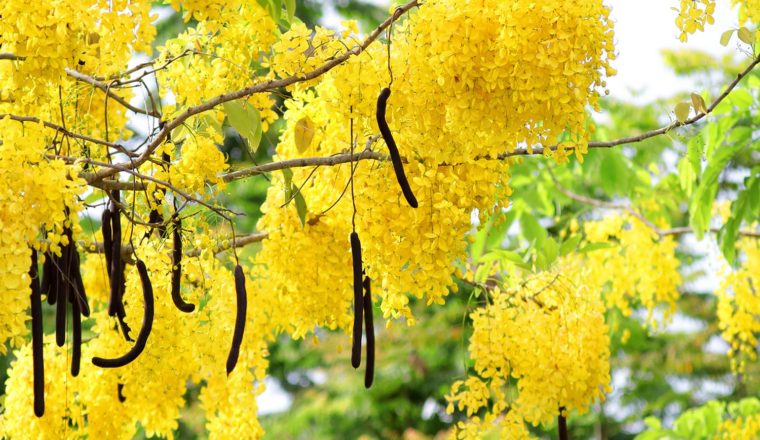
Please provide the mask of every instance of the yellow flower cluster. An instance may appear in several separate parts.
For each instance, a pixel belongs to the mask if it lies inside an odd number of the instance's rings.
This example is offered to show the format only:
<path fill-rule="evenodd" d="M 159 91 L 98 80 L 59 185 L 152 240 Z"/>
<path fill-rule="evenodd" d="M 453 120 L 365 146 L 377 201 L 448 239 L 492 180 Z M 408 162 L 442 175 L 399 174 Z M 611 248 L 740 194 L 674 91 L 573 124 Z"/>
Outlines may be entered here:
<path fill-rule="evenodd" d="M 485 429 L 508 421 L 498 417 L 507 409 L 511 415 L 532 424 L 549 422 L 558 415 L 560 409 L 586 411 L 591 403 L 604 398 L 604 394 L 610 390 L 608 329 L 604 319 L 605 308 L 599 291 L 591 289 L 584 283 L 590 274 L 580 257 L 562 258 L 553 271 L 530 275 L 504 290 L 498 288 L 489 292 L 491 304 L 472 313 L 473 333 L 470 339 L 469 352 L 475 363 L 476 376 L 454 383 L 450 394 L 448 411 L 465 410 L 469 417 L 485 407 L 486 419 L 493 421 L 481 427 Z M 469 431 L 471 420 L 458 426 L 461 433 Z M 511 377 L 517 381 L 516 390 L 510 390 L 508 386 Z"/>
<path fill-rule="evenodd" d="M 154 292 L 155 314 L 151 333 L 145 351 L 132 363 L 119 369 L 100 369 L 89 361 L 93 356 L 116 357 L 126 352 L 130 346 L 119 332 L 115 320 L 107 315 L 106 305 L 108 288 L 104 260 L 100 255 L 90 255 L 82 266 L 85 286 L 93 305 L 92 330 L 97 336 L 83 344 L 81 371 L 77 378 L 69 376 L 67 347 L 59 349 L 51 339 L 45 341 L 46 411 L 42 418 L 30 418 L 32 407 L 32 364 L 30 344 L 25 344 L 16 353 L 16 360 L 9 372 L 0 436 L 11 438 L 132 438 L 139 422 L 148 434 L 171 438 L 177 428 L 188 380 L 203 384 L 200 399 L 205 411 L 210 438 L 259 438 L 264 433 L 255 416 L 257 395 L 264 391 L 262 383 L 267 366 L 267 345 L 272 329 L 267 314 L 267 293 L 250 290 L 246 332 L 237 368 L 228 378 L 224 371 L 236 306 L 232 273 L 209 252 L 183 262 L 182 297 L 200 307 L 191 315 L 178 312 L 169 294 L 171 281 L 171 259 L 162 241 L 148 241 L 139 248 L 138 256 L 146 261 Z M 126 319 L 134 338 L 142 325 L 143 304 L 140 280 L 133 266 L 128 266 L 125 296 Z M 212 242 L 208 233 L 193 235 L 193 243 L 210 247 Z M 146 228 L 138 227 L 132 232 L 128 226 L 124 234 L 142 235 Z M 194 230 L 200 224 L 187 218 L 185 226 Z"/>
<path fill-rule="evenodd" d="M 155 17 L 149 15 L 151 2 L 144 0 L 92 0 L 84 1 L 64 0 L 48 1 L 31 8 L 27 2 L 12 0 L 0 4 L 0 42 L 4 50 L 26 59 L 14 64 L 11 78 L 16 88 L 35 87 L 50 81 L 57 83 L 66 75 L 63 68 L 68 67 L 87 72 L 98 72 L 102 74 L 112 74 L 123 68 L 134 50 L 141 50 L 150 53 L 150 43 L 155 36 L 155 29 L 150 23 Z"/>
<path fill-rule="evenodd" d="M 718 300 L 717 314 L 722 336 L 731 346 L 729 353 L 732 369 L 739 374 L 744 371 L 746 362 L 757 360 L 757 334 L 760 330 L 760 323 L 757 318 L 760 311 L 760 246 L 756 240 L 744 239 L 738 242 L 738 248 L 744 253 L 744 259 L 740 268 L 729 273 L 725 276 L 717 292 Z"/>
<path fill-rule="evenodd" d="M 697 31 L 704 31 L 705 24 L 714 24 L 714 19 L 713 15 L 715 10 L 716 4 L 715 0 L 680 0 L 680 7 L 677 9 L 678 15 L 675 20 L 676 26 L 681 32 L 679 36 L 680 41 L 687 42 L 689 34 L 693 34 Z"/>
<path fill-rule="evenodd" d="M 557 0 L 536 2 L 522 0 L 510 2 L 491 0 L 481 2 L 436 0 L 428 2 L 400 29 L 394 43 L 392 66 L 395 78 L 404 81 L 397 98 L 390 97 L 394 107 L 398 108 L 396 124 L 411 127 L 401 132 L 420 157 L 457 162 L 480 156 L 494 156 L 514 149 L 519 145 L 556 144 L 564 134 L 575 146 L 577 155 L 586 151 L 585 107 L 596 107 L 600 89 L 605 87 L 604 76 L 615 75 L 610 63 L 614 59 L 613 32 L 608 9 L 601 1 L 578 1 L 570 3 Z"/>
<path fill-rule="evenodd" d="M 83 181 L 75 177 L 77 169 L 67 167 L 59 160 L 48 161 L 43 159 L 46 135 L 41 124 L 21 123 L 7 119 L 0 120 L 0 131 L 3 135 L 0 147 L 0 242 L 0 259 L 3 263 L 3 269 L 0 273 L 0 284 L 3 288 L 3 306 L 0 310 L 0 353 L 5 351 L 4 343 L 10 339 L 12 347 L 19 346 L 27 332 L 26 325 L 30 280 L 28 275 L 30 262 L 30 243 L 39 249 L 45 249 L 49 246 L 52 251 L 59 252 L 62 235 L 62 225 L 73 220 L 65 216 L 64 209 L 68 205 L 72 210 L 72 216 L 76 219 L 74 198 L 83 191 Z M 36 239 L 42 230 L 48 243 L 37 243 Z"/>
<path fill-rule="evenodd" d="M 739 22 L 744 23 L 747 21 L 757 24 L 760 20 L 760 1 L 756 0 L 732 0 L 732 5 L 739 5 Z"/>
<path fill-rule="evenodd" d="M 390 162 L 361 162 L 354 173 L 355 225 L 362 242 L 364 269 L 373 280 L 385 318 L 405 318 L 408 323 L 415 322 L 408 305 L 410 297 L 425 298 L 428 303 L 440 303 L 453 285 L 454 262 L 465 255 L 464 235 L 470 228 L 470 213 L 477 208 L 483 217 L 507 201 L 510 162 L 475 160 L 513 150 L 521 143 L 554 142 L 565 132 L 582 144 L 585 134 L 585 105 L 594 105 L 612 59 L 612 34 L 607 8 L 597 1 L 576 2 L 569 10 L 566 4 L 517 2 L 509 5 L 494 1 L 463 5 L 456 1 L 423 3 L 405 22 L 394 27 L 391 43 L 392 93 L 388 102 L 387 119 L 406 162 L 404 167 L 420 208 L 409 209 L 400 194 Z M 346 328 L 350 322 L 351 283 L 349 234 L 351 230 L 352 207 L 349 190 L 341 197 L 351 175 L 349 165 L 323 169 L 294 169 L 292 179 L 306 202 L 305 226 L 300 223 L 294 201 L 288 205 L 283 189 L 284 178 L 275 175 L 258 228 L 271 233 L 257 257 L 262 289 L 277 293 L 291 321 L 282 326 L 300 337 L 318 325 Z M 387 63 L 387 47 L 375 46 L 322 76 L 311 90 L 302 85 L 293 87 L 293 100 L 287 103 L 287 125 L 277 149 L 277 159 L 330 155 L 350 150 L 349 127 L 353 121 L 356 152 L 369 145 L 384 152 L 383 143 L 364 142 L 378 132 L 375 114 L 378 93 L 390 80 Z M 318 29 L 314 35 L 294 24 L 269 62 L 281 76 L 305 72 L 356 43 L 349 32 L 332 34 Z M 307 140 L 297 134 L 298 125 L 311 127 Z M 303 267 L 314 267 L 314 274 L 304 273 Z"/>
<path fill-rule="evenodd" d="M 724 421 L 718 428 L 718 432 L 714 439 L 729 440 L 752 440 L 760 437 L 760 414 L 744 417 Z"/>
<path fill-rule="evenodd" d="M 182 2 L 187 9 L 186 20 L 191 13 L 197 19 L 203 19 L 196 26 L 167 41 L 165 46 L 159 48 L 160 54 L 156 65 L 161 65 L 189 50 L 194 54 L 173 62 L 157 74 L 161 83 L 166 85 L 161 91 L 164 97 L 171 91 L 178 105 L 177 113 L 183 110 L 180 106 L 194 105 L 221 94 L 250 85 L 256 77 L 256 69 L 261 61 L 261 57 L 276 40 L 276 26 L 265 10 L 256 1 L 222 2 L 218 5 L 213 2 Z M 261 115 L 266 123 L 273 121 L 276 116 L 270 108 L 273 104 L 267 94 L 258 94 L 250 97 L 249 102 L 261 111 Z M 178 2 L 173 2 L 176 9 Z"/>
<path fill-rule="evenodd" d="M 207 192 L 206 185 L 211 183 L 213 192 L 223 188 L 224 183 L 221 179 L 221 174 L 227 167 L 224 155 L 217 147 L 214 140 L 221 142 L 221 136 L 209 129 L 209 133 L 187 137 L 181 147 L 182 151 L 178 161 L 169 168 L 170 181 L 177 187 L 193 194 L 197 193 L 203 195 Z"/>
<path fill-rule="evenodd" d="M 675 254 L 677 243 L 671 236 L 660 237 L 649 227 L 635 217 L 625 216 L 611 216 L 602 220 L 584 223 L 587 242 L 611 244 L 610 248 L 596 250 L 587 254 L 586 263 L 591 270 L 589 280 L 595 284 L 597 288 L 604 291 L 604 299 L 607 306 L 619 308 L 624 315 L 630 315 L 632 306 L 641 305 L 647 309 L 646 322 L 654 328 L 659 326 L 653 311 L 659 306 L 664 306 L 662 320 L 666 322 L 675 311 L 677 300 L 679 296 L 678 287 L 681 283 L 681 277 L 678 271 L 679 262 Z"/>

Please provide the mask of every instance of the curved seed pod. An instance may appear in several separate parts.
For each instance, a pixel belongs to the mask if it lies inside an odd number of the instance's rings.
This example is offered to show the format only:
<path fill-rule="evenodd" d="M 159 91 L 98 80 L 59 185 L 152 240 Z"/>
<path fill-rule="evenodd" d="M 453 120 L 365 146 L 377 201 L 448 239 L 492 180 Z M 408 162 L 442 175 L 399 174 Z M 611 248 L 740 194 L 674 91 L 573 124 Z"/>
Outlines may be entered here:
<path fill-rule="evenodd" d="M 173 236 L 172 270 L 171 289 L 172 300 L 177 308 L 181 311 L 187 313 L 193 312 L 196 305 L 185 302 L 181 296 L 180 287 L 181 289 L 182 262 L 181 264 L 183 249 L 182 251 L 181 228 L 181 223 L 179 219 L 175 222 Z"/>
<path fill-rule="evenodd" d="M 136 341 L 132 348 L 124 355 L 118 358 L 110 359 L 95 357 L 92 360 L 93 364 L 102 368 L 115 368 L 124 366 L 135 360 L 141 354 L 145 347 L 152 328 L 154 313 L 154 302 L 152 286 L 144 262 L 138 259 L 136 265 L 141 279 L 144 301 L 144 313 L 142 325 Z"/>
<path fill-rule="evenodd" d="M 413 193 L 406 177 L 400 155 L 394 139 L 385 118 L 386 112 L 387 101 L 391 93 L 390 88 L 383 88 L 377 100 L 376 116 L 379 129 L 385 142 L 388 147 L 395 174 L 401 190 L 409 205 L 414 208 L 418 208 L 418 203 Z"/>
<path fill-rule="evenodd" d="M 354 368 L 358 368 L 361 363 L 361 344 L 362 330 L 363 312 L 364 308 L 363 303 L 362 280 L 362 267 L 361 244 L 357 232 L 351 232 L 350 237 L 352 255 L 353 277 L 354 301 L 354 317 L 353 326 L 352 349 L 351 363 Z"/>
<path fill-rule="evenodd" d="M 123 394 L 124 383 L 118 383 L 117 386 L 117 395 L 119 402 L 123 403 L 124 402 L 127 400 Z"/>
<path fill-rule="evenodd" d="M 39 283 L 37 257 L 37 251 L 33 249 L 31 257 L 31 264 L 29 274 L 31 281 L 31 292 L 30 297 L 32 321 L 32 340 L 33 374 L 34 412 L 37 417 L 44 415 L 45 406 L 44 401 L 44 372 L 43 349 L 43 329 L 40 285 Z"/>
<path fill-rule="evenodd" d="M 365 381 L 365 388 L 369 389 L 372 385 L 374 377 L 375 355 L 375 340 L 373 318 L 373 314 L 371 294 L 371 280 L 369 277 L 365 277 L 363 282 L 364 292 L 363 304 L 364 310 L 364 319 L 366 339 L 366 358 Z"/>
<path fill-rule="evenodd" d="M 226 365 L 227 376 L 234 370 L 239 356 L 239 352 L 244 333 L 245 321 L 247 310 L 247 295 L 245 283 L 245 277 L 241 265 L 236 265 L 234 273 L 235 281 L 235 286 L 237 301 L 237 310 L 234 330 L 232 343 Z"/>
<path fill-rule="evenodd" d="M 80 368 L 82 338 L 81 315 L 81 311 L 79 305 L 79 301 L 76 300 L 72 301 L 72 334 L 73 332 L 72 341 L 72 350 L 71 375 L 74 377 L 78 376 Z"/>
<path fill-rule="evenodd" d="M 106 261 L 106 265 L 109 278 L 110 278 L 112 247 L 111 214 L 110 209 L 104 209 L 101 219 L 101 230 L 103 238 L 103 243 L 104 253 Z"/>

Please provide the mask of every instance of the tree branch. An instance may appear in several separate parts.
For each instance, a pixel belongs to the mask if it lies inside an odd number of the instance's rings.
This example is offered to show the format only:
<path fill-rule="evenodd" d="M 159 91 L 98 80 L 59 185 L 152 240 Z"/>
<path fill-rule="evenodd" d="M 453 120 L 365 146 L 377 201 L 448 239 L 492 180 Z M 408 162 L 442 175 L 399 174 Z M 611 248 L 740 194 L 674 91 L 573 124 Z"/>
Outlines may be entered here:
<path fill-rule="evenodd" d="M 665 229 L 660 228 L 640 213 L 628 205 L 614 203 L 585 196 L 575 193 L 564 187 L 559 182 L 551 171 L 550 175 L 556 187 L 562 194 L 575 201 L 597 207 L 608 209 L 622 210 L 639 220 L 660 236 L 679 235 L 694 233 L 693 227 L 677 227 Z M 737 233 L 742 236 L 749 237 L 760 238 L 760 232 L 745 230 L 741 230 Z M 708 230 L 713 233 L 718 233 L 721 229 L 713 227 Z"/>
<path fill-rule="evenodd" d="M 760 63 L 760 56 L 758 56 L 741 72 L 737 76 L 715 100 L 709 106 L 706 113 L 701 113 L 683 122 L 676 121 L 668 125 L 657 129 L 651 130 L 635 136 L 626 137 L 610 141 L 597 141 L 588 143 L 588 148 L 609 148 L 622 145 L 640 142 L 644 140 L 664 134 L 675 128 L 691 125 L 700 120 L 713 111 L 730 93 L 739 83 L 746 76 Z M 530 149 L 526 148 L 517 149 L 513 152 L 501 154 L 497 157 L 501 160 L 514 156 L 544 154 L 544 150 L 547 148 L 555 152 L 557 148 L 556 144 L 548 147 L 536 146 Z"/>
<path fill-rule="evenodd" d="M 42 123 L 46 127 L 53 129 L 67 136 L 85 141 L 107 146 L 113 148 L 123 151 L 126 151 L 125 147 L 119 144 L 103 140 L 86 135 L 78 134 L 70 131 L 64 127 L 47 121 L 41 121 L 38 117 L 24 116 L 20 116 L 9 114 L 0 114 L 0 119 L 7 117 L 12 120 L 20 122 Z"/>
<path fill-rule="evenodd" d="M 0 53 L 0 60 L 11 60 L 13 61 L 18 60 L 22 61 L 25 60 L 25 57 L 16 55 L 11 53 Z"/>
<path fill-rule="evenodd" d="M 144 163 L 163 142 L 170 132 L 192 116 L 210 110 L 223 103 L 255 94 L 273 90 L 301 82 L 305 82 L 320 76 L 346 61 L 352 56 L 360 54 L 383 33 L 382 32 L 409 10 L 418 5 L 418 0 L 413 0 L 403 6 L 396 9 L 393 15 L 387 19 L 372 32 L 359 46 L 355 46 L 343 54 L 328 61 L 315 70 L 299 75 L 294 75 L 283 79 L 266 81 L 232 92 L 218 96 L 196 106 L 189 107 L 182 113 L 170 121 L 166 122 L 140 157 L 131 162 L 119 164 L 128 169 L 133 169 Z M 90 184 L 116 174 L 119 170 L 112 168 L 106 168 L 92 174 L 88 173 L 81 176 Z"/>
<path fill-rule="evenodd" d="M 216 254 L 232 248 L 240 248 L 250 244 L 260 242 L 269 236 L 267 232 L 238 236 L 234 239 L 223 239 L 221 243 L 214 247 L 212 251 Z M 86 252 L 91 253 L 104 254 L 104 243 L 96 241 L 77 240 L 77 246 Z M 121 246 L 122 257 L 128 259 L 131 263 L 131 257 L 133 253 L 133 249 L 130 244 L 126 243 Z M 202 249 L 198 248 L 194 248 L 184 252 L 184 255 L 188 257 L 197 257 L 202 253 Z"/>
<path fill-rule="evenodd" d="M 110 85 L 99 81 L 74 69 L 66 68 L 64 70 L 68 75 L 77 80 L 91 85 L 103 91 L 106 95 L 110 97 L 126 108 L 137 114 L 142 114 L 160 119 L 161 115 L 154 110 L 149 111 L 133 106 L 126 100 L 110 90 Z"/>
<path fill-rule="evenodd" d="M 225 219 L 229 221 L 231 219 L 222 211 L 231 211 L 213 206 L 179 189 L 170 183 L 138 172 L 133 169 L 128 168 L 121 164 L 111 164 L 90 159 L 82 158 L 78 159 L 65 156 L 49 156 L 52 158 L 62 159 L 68 162 L 74 162 L 78 161 L 105 168 L 114 169 L 118 171 L 122 171 L 132 175 L 139 179 L 150 181 L 168 189 L 189 201 L 197 203 L 209 209 Z M 93 186 L 97 187 L 102 181 L 89 184 Z M 132 184 L 131 188 L 133 189 L 137 186 Z M 146 185 L 142 184 L 141 187 L 144 189 Z"/>

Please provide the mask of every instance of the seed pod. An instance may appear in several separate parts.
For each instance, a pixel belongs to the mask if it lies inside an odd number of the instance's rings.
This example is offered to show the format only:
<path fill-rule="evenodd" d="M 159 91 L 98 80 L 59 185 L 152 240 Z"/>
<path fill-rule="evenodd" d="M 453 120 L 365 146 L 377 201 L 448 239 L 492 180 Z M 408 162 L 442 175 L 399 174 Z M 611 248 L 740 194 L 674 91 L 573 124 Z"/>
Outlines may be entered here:
<path fill-rule="evenodd" d="M 353 277 L 354 301 L 354 317 L 353 326 L 352 349 L 351 363 L 354 368 L 358 368 L 361 363 L 361 346 L 363 311 L 362 272 L 362 267 L 361 244 L 357 232 L 351 232 L 350 239 L 352 255 Z"/>
<path fill-rule="evenodd" d="M 74 266 L 72 270 L 72 276 L 74 277 L 75 289 L 75 297 L 78 303 L 82 316 L 86 317 L 90 317 L 90 310 L 81 274 L 80 263 L 80 258 L 78 252 L 75 252 L 75 257 Z"/>
<path fill-rule="evenodd" d="M 43 264 L 43 271 L 41 293 L 46 295 L 47 297 L 48 304 L 52 305 L 56 302 L 58 270 L 55 265 L 54 254 L 50 252 L 45 252 L 45 261 Z"/>
<path fill-rule="evenodd" d="M 82 337 L 81 316 L 81 312 L 78 300 L 72 301 L 72 334 L 73 332 L 72 341 L 72 350 L 71 375 L 74 377 L 78 376 L 80 368 Z"/>
<path fill-rule="evenodd" d="M 102 214 L 101 221 L 101 230 L 103 237 L 103 246 L 109 280 L 110 280 L 111 261 L 113 242 L 112 243 L 111 217 L 111 213 L 109 209 L 105 209 Z"/>
<path fill-rule="evenodd" d="M 34 412 L 37 417 L 44 415 L 45 406 L 44 401 L 44 372 L 43 349 L 43 319 L 41 302 L 40 281 L 38 275 L 37 252 L 33 248 L 31 258 L 31 264 L 29 274 L 31 281 L 31 291 L 30 295 L 32 322 L 32 341 L 33 375 Z"/>
<path fill-rule="evenodd" d="M 242 267 L 238 264 L 235 268 L 234 274 L 237 305 L 237 310 L 234 330 L 232 343 L 226 365 L 227 376 L 234 370 L 239 356 L 239 351 L 241 346 L 244 333 L 245 322 L 247 310 L 247 295 L 245 283 L 245 276 Z"/>
<path fill-rule="evenodd" d="M 154 224 L 163 223 L 163 218 L 162 214 L 158 210 L 158 208 L 155 208 L 150 211 L 148 223 Z M 155 228 L 151 227 L 143 236 L 143 240 L 149 238 Z M 165 226 L 159 226 L 158 228 L 162 237 L 164 237 L 165 231 Z"/>
<path fill-rule="evenodd" d="M 181 296 L 180 288 L 181 288 L 182 263 L 181 263 L 183 251 L 182 249 L 181 230 L 181 224 L 180 220 L 177 220 L 174 225 L 173 238 L 172 270 L 171 289 L 171 293 L 174 304 L 179 310 L 186 313 L 190 313 L 194 311 L 196 305 L 185 302 Z"/>
<path fill-rule="evenodd" d="M 124 281 L 124 268 L 122 263 L 121 248 L 121 240 L 122 236 L 119 207 L 113 202 L 111 206 L 111 224 L 112 239 L 111 256 L 111 265 L 109 269 L 110 277 L 110 297 L 108 311 L 109 316 L 116 316 L 119 312 L 123 311 L 122 297 Z M 119 200 L 119 191 L 113 191 L 112 196 L 116 202 Z"/>
<path fill-rule="evenodd" d="M 364 317 L 366 340 L 366 355 L 365 384 L 365 388 L 369 389 L 372 385 L 374 377 L 375 355 L 375 340 L 373 318 L 373 312 L 371 294 L 371 280 L 369 277 L 365 277 L 363 282 L 364 292 L 363 304 L 364 310 Z"/>
<path fill-rule="evenodd" d="M 386 112 L 387 101 L 391 93 L 390 88 L 383 88 L 377 100 L 376 117 L 381 134 L 388 148 L 396 177 L 403 194 L 410 206 L 414 208 L 418 208 L 418 203 L 413 193 L 406 177 L 400 155 L 394 139 L 385 118 Z"/>
<path fill-rule="evenodd" d="M 110 359 L 95 357 L 92 360 L 93 364 L 102 368 L 115 368 L 124 366 L 135 360 L 141 354 L 145 347 L 152 328 L 154 313 L 154 302 L 152 286 L 144 262 L 138 259 L 136 263 L 136 266 L 141 279 L 144 301 L 144 313 L 142 325 L 136 341 L 132 348 L 124 355 L 118 358 Z"/>
<path fill-rule="evenodd" d="M 123 403 L 124 402 L 127 400 L 123 394 L 124 383 L 118 383 L 117 386 L 117 395 L 119 402 Z"/>
<path fill-rule="evenodd" d="M 62 254 L 60 259 L 58 259 L 59 265 L 59 271 L 58 282 L 59 280 L 56 308 L 56 343 L 60 348 L 65 344 L 66 336 L 66 325 L 67 303 L 69 300 L 71 285 L 68 275 L 71 264 L 73 244 L 71 242 L 62 248 Z"/>

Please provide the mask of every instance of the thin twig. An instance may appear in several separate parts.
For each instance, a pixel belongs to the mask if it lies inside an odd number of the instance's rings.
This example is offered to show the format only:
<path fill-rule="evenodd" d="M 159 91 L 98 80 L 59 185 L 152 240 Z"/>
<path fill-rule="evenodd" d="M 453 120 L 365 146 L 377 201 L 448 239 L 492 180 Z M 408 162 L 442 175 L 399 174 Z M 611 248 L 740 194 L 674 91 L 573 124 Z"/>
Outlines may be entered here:
<path fill-rule="evenodd" d="M 104 83 L 78 71 L 70 68 L 65 68 L 64 70 L 68 75 L 77 80 L 91 85 L 99 89 L 126 108 L 137 114 L 142 114 L 157 118 L 162 116 L 154 110 L 149 111 L 131 105 L 128 101 L 110 90 L 109 84 Z"/>
<path fill-rule="evenodd" d="M 677 227 L 665 229 L 660 228 L 646 217 L 628 205 L 609 202 L 602 200 L 593 198 L 575 193 L 564 187 L 559 182 L 551 171 L 550 175 L 556 187 L 562 194 L 575 201 L 600 208 L 620 210 L 625 211 L 642 222 L 660 236 L 680 235 L 694 233 L 693 227 Z M 760 238 L 760 232 L 745 230 L 741 230 L 737 233 L 742 236 Z M 708 230 L 713 233 L 718 233 L 720 228 L 713 227 Z"/>
<path fill-rule="evenodd" d="M 262 241 L 268 237 L 268 233 L 264 232 L 262 233 L 255 233 L 247 235 L 237 236 L 233 239 L 223 239 L 220 244 L 213 247 L 212 252 L 216 254 L 232 248 L 238 248 Z M 104 254 L 104 246 L 102 242 L 95 241 L 77 240 L 76 245 L 86 252 Z M 129 244 L 122 244 L 121 251 L 123 257 L 131 257 L 133 254 L 133 247 Z M 184 255 L 188 257 L 197 257 L 202 253 L 203 249 L 197 248 L 184 251 Z"/>
<path fill-rule="evenodd" d="M 233 212 L 228 209 L 215 207 L 181 190 L 168 182 L 158 179 L 148 175 L 142 174 L 122 164 L 111 164 L 84 158 L 75 158 L 64 156 L 58 156 L 56 155 L 47 157 L 62 159 L 68 162 L 75 162 L 77 161 L 97 166 L 131 174 L 137 178 L 147 180 L 155 183 L 160 186 L 164 187 L 179 195 L 189 201 L 197 203 L 209 209 L 229 222 L 230 218 L 223 211 Z M 101 182 L 95 182 L 90 185 L 97 187 Z M 144 184 L 140 185 L 145 188 Z"/>
<path fill-rule="evenodd" d="M 25 60 L 25 57 L 16 55 L 11 53 L 0 53 L 0 60 L 8 60 L 17 61 L 15 60 L 21 61 Z"/>
<path fill-rule="evenodd" d="M 712 112 L 730 93 L 739 83 L 746 76 L 760 63 L 760 56 L 758 56 L 743 70 L 709 106 L 706 113 L 700 113 L 693 117 L 688 119 L 683 122 L 676 121 L 668 125 L 634 136 L 626 137 L 610 141 L 597 141 L 588 143 L 588 148 L 609 148 L 622 145 L 640 142 L 644 140 L 664 134 L 675 128 L 693 124 Z M 531 148 L 521 148 L 509 153 L 502 153 L 497 157 L 501 160 L 514 156 L 543 154 L 546 148 L 552 151 L 557 151 L 557 145 L 546 147 L 538 145 Z"/>
<path fill-rule="evenodd" d="M 110 142 L 89 136 L 72 132 L 62 126 L 46 121 L 41 121 L 39 118 L 30 116 L 20 116 L 9 114 L 0 114 L 0 119 L 6 118 L 20 122 L 42 123 L 46 127 L 53 129 L 67 136 L 77 139 L 102 145 L 121 150 L 125 150 L 125 147 L 119 144 Z"/>
<path fill-rule="evenodd" d="M 407 11 L 418 5 L 418 0 L 413 0 L 399 8 L 402 13 L 395 13 L 380 25 L 366 38 L 362 44 L 354 47 L 345 53 L 326 62 L 316 69 L 304 74 L 295 75 L 282 79 L 265 81 L 236 91 L 220 95 L 205 102 L 188 108 L 172 120 L 165 123 L 154 139 L 137 159 L 129 163 L 119 164 L 129 169 L 136 168 L 146 161 L 161 144 L 173 129 L 181 125 L 190 117 L 212 109 L 217 106 L 233 100 L 311 80 L 320 76 L 346 61 L 352 56 L 358 55 L 368 48 L 391 23 L 399 18 Z M 116 174 L 119 170 L 112 168 L 104 168 L 97 172 L 83 176 L 89 184 Z"/>

